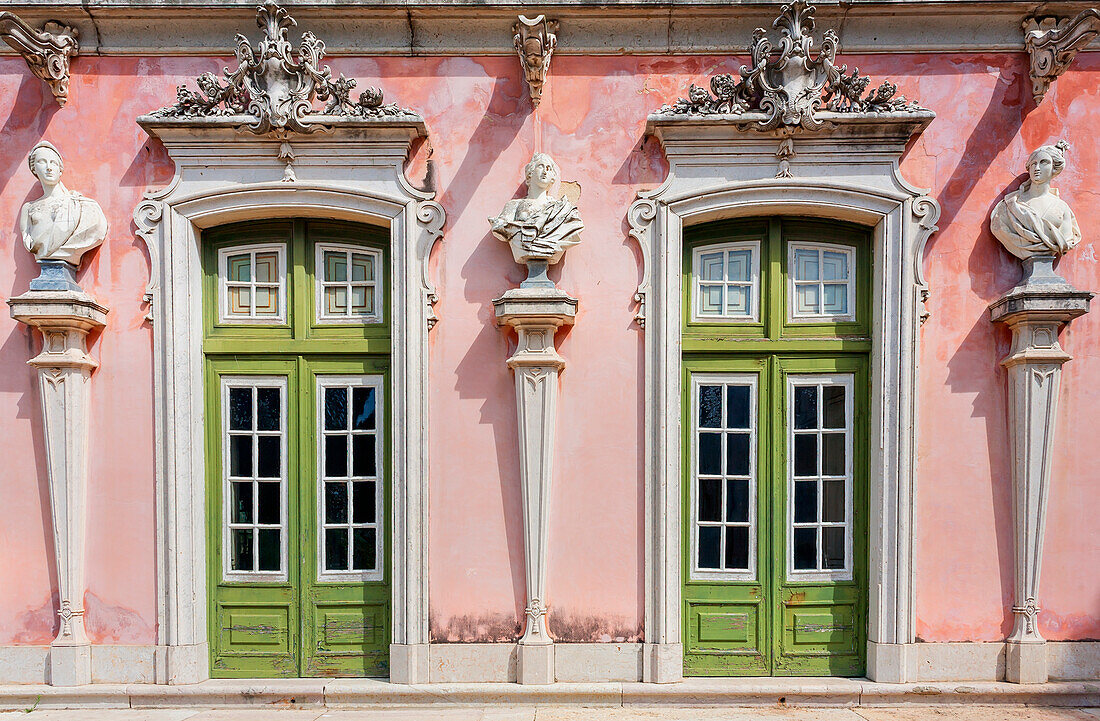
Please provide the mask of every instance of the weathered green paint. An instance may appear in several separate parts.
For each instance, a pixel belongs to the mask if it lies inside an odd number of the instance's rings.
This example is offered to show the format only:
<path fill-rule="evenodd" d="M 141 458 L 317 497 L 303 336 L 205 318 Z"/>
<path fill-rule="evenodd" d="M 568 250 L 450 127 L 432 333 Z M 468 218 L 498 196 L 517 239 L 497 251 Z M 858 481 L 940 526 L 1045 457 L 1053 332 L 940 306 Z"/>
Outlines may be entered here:
<path fill-rule="evenodd" d="M 362 583 L 318 583 L 317 404 L 317 375 L 382 375 L 384 413 L 383 432 L 383 519 L 391 518 L 391 458 L 389 438 L 392 402 L 388 395 L 390 338 L 387 234 L 379 228 L 326 221 L 276 220 L 227 226 L 204 233 L 204 320 L 208 575 L 212 677 L 387 676 L 391 620 L 391 536 L 388 524 L 383 524 L 383 581 Z M 223 526 L 221 377 L 227 375 L 277 375 L 287 377 L 288 487 L 288 577 L 285 583 L 223 582 Z M 217 253 L 220 248 L 268 241 L 287 243 L 287 323 L 281 326 L 230 326 L 217 323 Z M 380 323 L 322 327 L 314 322 L 314 243 L 329 241 L 359 244 L 383 250 L 377 276 L 381 282 L 382 319 Z"/>
<path fill-rule="evenodd" d="M 868 594 L 866 522 L 869 424 L 867 355 L 870 349 L 871 312 L 870 295 L 872 259 L 869 233 L 862 227 L 807 220 L 753 219 L 709 224 L 687 231 L 683 264 L 684 306 L 682 396 L 682 458 L 682 545 L 684 673 L 690 676 L 758 675 L 821 675 L 858 676 L 864 674 Z M 852 581 L 786 582 L 787 469 L 787 374 L 848 373 L 854 374 L 853 457 L 853 574 Z M 690 452 L 693 404 L 691 382 L 693 373 L 752 373 L 757 376 L 756 539 L 756 581 L 691 581 L 691 483 Z M 786 322 L 786 244 L 793 239 L 856 246 L 856 322 L 793 325 Z M 761 241 L 761 322 L 738 324 L 695 323 L 691 321 L 691 258 L 694 248 L 714 243 L 753 239 Z"/>

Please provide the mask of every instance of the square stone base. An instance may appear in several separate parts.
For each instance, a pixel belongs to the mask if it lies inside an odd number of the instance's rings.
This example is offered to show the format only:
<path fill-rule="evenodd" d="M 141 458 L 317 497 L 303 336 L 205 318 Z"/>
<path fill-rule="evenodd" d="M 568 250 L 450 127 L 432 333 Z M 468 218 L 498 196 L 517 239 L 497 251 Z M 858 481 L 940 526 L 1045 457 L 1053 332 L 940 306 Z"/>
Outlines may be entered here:
<path fill-rule="evenodd" d="M 552 684 L 556 682 L 556 669 L 555 646 L 551 644 L 539 645 L 525 645 L 521 644 L 518 648 L 517 667 L 517 679 L 520 684 Z"/>
<path fill-rule="evenodd" d="M 90 684 L 92 679 L 91 668 L 91 645 L 61 645 L 51 646 L 49 654 L 49 683 L 54 686 L 78 686 Z"/>
<path fill-rule="evenodd" d="M 429 644 L 391 644 L 389 649 L 390 679 L 391 683 L 402 684 L 420 684 L 429 682 Z"/>
<path fill-rule="evenodd" d="M 1045 643 L 1015 643 L 1010 641 L 1006 645 L 1006 679 L 1010 682 L 1024 684 L 1040 684 L 1047 683 L 1048 678 L 1047 648 Z"/>

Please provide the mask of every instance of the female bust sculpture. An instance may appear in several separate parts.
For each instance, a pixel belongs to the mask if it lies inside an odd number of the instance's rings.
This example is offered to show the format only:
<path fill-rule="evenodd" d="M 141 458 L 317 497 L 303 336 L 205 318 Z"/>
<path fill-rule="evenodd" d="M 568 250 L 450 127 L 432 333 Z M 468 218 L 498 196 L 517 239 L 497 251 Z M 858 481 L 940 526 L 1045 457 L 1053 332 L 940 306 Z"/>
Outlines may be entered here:
<path fill-rule="evenodd" d="M 32 173 L 38 178 L 42 191 L 41 197 L 22 206 L 20 217 L 20 228 L 24 245 L 40 263 L 62 261 L 77 268 L 84 253 L 102 244 L 107 232 L 107 221 L 100 206 L 95 201 L 65 187 L 61 180 L 64 164 L 58 150 L 49 142 L 39 142 L 30 152 L 27 161 Z"/>
<path fill-rule="evenodd" d="M 996 205 L 990 219 L 990 226 L 993 233 L 1012 254 L 1024 260 L 1039 256 L 1061 256 L 1076 245 L 1081 240 L 1081 232 L 1073 212 L 1050 185 L 1052 179 L 1063 170 L 1065 163 L 1064 155 L 1069 146 L 1064 140 L 1054 145 L 1043 146 L 1032 152 L 1027 161 L 1026 167 L 1029 176 L 1018 189 L 1010 193 Z"/>
<path fill-rule="evenodd" d="M 559 178 L 560 172 L 557 165 L 550 156 L 544 153 L 536 153 L 525 167 L 525 173 L 528 192 L 525 198 L 508 201 L 499 215 L 489 219 L 492 231 L 497 238 L 509 244 L 516 262 L 528 264 L 530 276 L 521 287 L 554 285 L 545 277 L 546 265 L 558 262 L 566 249 L 579 243 L 583 226 L 577 208 L 566 197 L 554 198 L 549 192 Z"/>

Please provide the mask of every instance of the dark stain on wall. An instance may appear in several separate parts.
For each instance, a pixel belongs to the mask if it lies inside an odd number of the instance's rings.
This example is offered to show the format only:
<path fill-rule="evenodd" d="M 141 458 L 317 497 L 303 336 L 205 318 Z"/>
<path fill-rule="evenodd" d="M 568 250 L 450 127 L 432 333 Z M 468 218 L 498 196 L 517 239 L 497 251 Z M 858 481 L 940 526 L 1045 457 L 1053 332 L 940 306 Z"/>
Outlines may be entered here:
<path fill-rule="evenodd" d="M 155 637 L 153 629 L 136 611 L 120 606 L 109 605 L 91 592 L 86 592 L 84 600 L 86 629 L 89 637 L 93 643 L 120 644 L 146 644 L 154 642 Z"/>
<path fill-rule="evenodd" d="M 467 614 L 450 617 L 445 623 L 440 622 L 434 613 L 429 611 L 429 628 L 431 643 L 490 642 L 514 642 L 520 636 L 522 629 L 521 621 L 513 615 L 504 613 Z"/>
<path fill-rule="evenodd" d="M 640 624 L 636 625 L 624 617 L 597 616 L 572 612 L 568 610 L 551 610 L 547 617 L 550 634 L 556 641 L 565 642 L 607 643 L 640 642 L 645 632 Z"/>
<path fill-rule="evenodd" d="M 53 641 L 59 628 L 57 610 L 59 606 L 59 594 L 55 592 L 38 607 L 29 609 L 22 614 L 19 619 L 20 630 L 12 636 L 11 642 L 18 645 L 27 644 L 39 645 L 48 644 Z"/>

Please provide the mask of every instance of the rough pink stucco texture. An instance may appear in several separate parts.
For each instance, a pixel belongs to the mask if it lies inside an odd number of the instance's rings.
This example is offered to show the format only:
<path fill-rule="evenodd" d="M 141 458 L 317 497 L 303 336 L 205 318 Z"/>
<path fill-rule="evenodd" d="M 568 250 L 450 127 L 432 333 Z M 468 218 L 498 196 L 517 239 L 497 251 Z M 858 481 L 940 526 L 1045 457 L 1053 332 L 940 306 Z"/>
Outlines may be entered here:
<path fill-rule="evenodd" d="M 433 641 L 490 641 L 516 638 L 525 598 L 513 380 L 504 363 L 516 341 L 494 326 L 491 300 L 524 277 L 505 246 L 490 235 L 486 219 L 521 191 L 523 166 L 534 150 L 546 150 L 561 164 L 564 180 L 579 183 L 584 239 L 550 275 L 581 301 L 576 326 L 557 336 L 568 365 L 562 376 L 550 539 L 549 596 L 551 631 L 565 641 L 639 641 L 643 616 L 642 333 L 632 321 L 642 256 L 626 232 L 625 211 L 638 190 L 659 184 L 667 169 L 658 145 L 643 138 L 645 115 L 714 72 L 736 70 L 743 58 L 556 57 L 538 114 L 533 115 L 515 58 L 338 58 L 333 71 L 383 87 L 388 98 L 423 114 L 431 134 L 408 163 L 410 180 L 436 189 L 449 218 L 431 267 L 438 280 L 440 322 L 431 333 L 430 595 Z M 1092 228 L 1100 227 L 1100 158 L 1093 136 L 1100 83 L 1100 57 L 1083 53 L 1038 109 L 1032 108 L 1024 54 L 904 55 L 843 58 L 875 78 L 888 77 L 940 116 L 906 154 L 902 174 L 942 202 L 943 216 L 925 254 L 932 316 L 922 328 L 916 558 L 917 634 L 926 641 L 998 640 L 1011 628 L 1012 536 L 1004 377 L 998 362 L 1007 352 L 1008 335 L 989 324 L 986 306 L 1018 281 L 1019 267 L 988 233 L 987 215 L 1003 191 L 1015 186 L 1030 148 L 1065 137 L 1075 146 L 1056 185 L 1077 214 L 1086 238 L 1060 269 L 1078 288 L 1100 289 Z M 147 257 L 130 219 L 141 194 L 170 180 L 171 164 L 159 143 L 148 139 L 133 118 L 174 100 L 174 86 L 225 66 L 225 58 L 80 58 L 74 61 L 71 101 L 62 111 L 18 58 L 0 58 L 0 95 L 15 99 L 0 112 L 0 295 L 23 293 L 36 268 L 18 238 L 18 207 L 38 193 L 24 156 L 39 138 L 56 143 L 66 159 L 65 183 L 101 202 L 112 225 L 107 241 L 79 274 L 86 290 L 111 309 L 109 327 L 91 343 L 102 368 L 94 375 L 87 538 L 87 624 L 96 643 L 145 644 L 156 642 L 151 337 L 141 297 L 148 278 Z M 44 644 L 56 633 L 56 582 L 37 388 L 27 361 L 39 342 L 2 312 L 0 319 L 0 497 L 0 644 Z M 1100 355 L 1100 314 L 1078 319 L 1062 339 L 1074 359 L 1066 368 L 1041 594 L 1041 630 L 1050 639 L 1100 638 L 1100 559 L 1097 450 L 1072 430 L 1100 425 Z"/>

